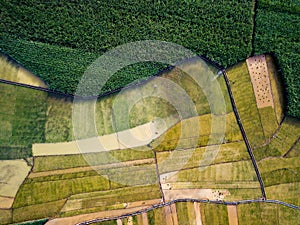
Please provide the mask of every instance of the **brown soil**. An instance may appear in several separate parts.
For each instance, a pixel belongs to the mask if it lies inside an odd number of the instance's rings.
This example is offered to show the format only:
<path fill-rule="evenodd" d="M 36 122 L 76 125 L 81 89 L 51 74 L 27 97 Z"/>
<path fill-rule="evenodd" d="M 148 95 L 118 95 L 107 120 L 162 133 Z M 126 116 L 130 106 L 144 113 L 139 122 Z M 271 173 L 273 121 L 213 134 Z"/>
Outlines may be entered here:
<path fill-rule="evenodd" d="M 249 58 L 246 60 L 248 69 L 253 87 L 254 92 L 255 94 L 257 105 L 258 108 L 262 108 L 270 106 L 274 108 L 274 103 L 272 94 L 271 89 L 271 84 L 266 61 L 265 55 L 258 55 L 260 56 L 256 56 Z"/>
<path fill-rule="evenodd" d="M 229 221 L 229 225 L 238 225 L 238 221 L 237 206 L 235 205 L 227 205 L 228 217 Z"/>

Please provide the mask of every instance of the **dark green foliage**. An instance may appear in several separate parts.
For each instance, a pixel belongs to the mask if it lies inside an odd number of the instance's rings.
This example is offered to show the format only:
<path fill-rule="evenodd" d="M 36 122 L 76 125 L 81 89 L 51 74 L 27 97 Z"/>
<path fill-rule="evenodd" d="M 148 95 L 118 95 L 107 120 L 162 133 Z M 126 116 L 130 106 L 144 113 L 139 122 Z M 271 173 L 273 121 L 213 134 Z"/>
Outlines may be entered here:
<path fill-rule="evenodd" d="M 290 0 L 288 1 L 270 0 L 272 1 L 263 0 L 259 1 L 256 19 L 256 30 L 254 43 L 255 53 L 260 54 L 266 52 L 273 52 L 278 59 L 279 66 L 281 67 L 287 92 L 288 104 L 288 115 L 299 117 L 300 115 L 300 79 L 297 77 L 300 70 L 299 57 L 300 59 L 300 45 L 299 41 L 300 31 L 300 18 L 299 20 L 300 5 L 299 1 L 294 1 Z"/>
<path fill-rule="evenodd" d="M 31 148 L 29 147 L 21 147 L 5 146 L 1 146 L 0 149 L 0 160 L 15 159 L 25 158 L 28 157 L 32 156 Z"/>
<path fill-rule="evenodd" d="M 98 56 L 115 47 L 126 43 L 143 40 L 159 40 L 171 42 L 182 45 L 200 55 L 204 55 L 226 66 L 246 58 L 251 53 L 251 36 L 253 23 L 252 19 L 253 13 L 253 1 L 246 0 L 235 2 L 230 0 L 218 1 L 205 0 L 201 1 L 183 1 L 179 0 L 167 1 L 128 1 L 124 0 L 111 2 L 107 0 L 103 1 L 69 1 L 62 4 L 58 0 L 42 2 L 37 0 L 11 1 L 5 0 L 0 3 L 1 12 L 0 35 L 0 47 L 15 59 L 40 76 L 54 89 L 73 94 L 79 79 L 85 70 Z M 115 89 L 139 78 L 151 76 L 161 69 L 165 65 L 150 63 L 152 64 L 139 64 L 123 71 L 116 75 L 107 86 L 107 90 Z"/>

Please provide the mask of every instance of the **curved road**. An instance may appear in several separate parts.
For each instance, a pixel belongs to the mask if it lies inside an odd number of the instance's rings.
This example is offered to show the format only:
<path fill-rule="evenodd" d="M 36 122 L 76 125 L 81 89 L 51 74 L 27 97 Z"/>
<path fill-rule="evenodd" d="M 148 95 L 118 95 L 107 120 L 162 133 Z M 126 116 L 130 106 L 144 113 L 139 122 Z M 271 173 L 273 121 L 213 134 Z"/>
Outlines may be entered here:
<path fill-rule="evenodd" d="M 261 202 L 265 203 L 278 204 L 289 207 L 295 209 L 300 210 L 300 207 L 295 205 L 284 202 L 277 200 L 269 200 L 257 199 L 243 200 L 234 202 L 224 201 L 212 201 L 208 200 L 190 199 L 177 199 L 172 201 L 160 204 L 154 205 L 151 207 L 139 211 L 133 212 L 135 213 L 124 214 L 120 216 L 115 217 L 107 218 L 96 219 L 76 224 L 77 225 L 86 225 L 94 223 L 103 222 L 111 220 L 123 219 L 128 217 L 131 216 L 140 215 L 138 214 L 146 213 L 152 210 L 173 204 L 179 202 L 189 202 L 210 203 L 214 204 L 235 205 L 246 204 L 257 203 L 261 203 Z"/>

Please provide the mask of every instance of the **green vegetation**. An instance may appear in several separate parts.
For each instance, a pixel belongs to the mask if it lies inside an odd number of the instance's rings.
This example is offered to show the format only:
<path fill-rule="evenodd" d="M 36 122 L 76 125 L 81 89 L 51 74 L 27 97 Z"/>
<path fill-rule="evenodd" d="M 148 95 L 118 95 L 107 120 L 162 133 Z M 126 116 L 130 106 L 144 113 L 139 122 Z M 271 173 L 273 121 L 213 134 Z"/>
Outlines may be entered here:
<path fill-rule="evenodd" d="M 228 218 L 227 209 L 226 205 L 212 204 L 201 204 L 200 209 L 201 207 L 201 215 L 203 223 L 204 224 L 208 225 L 212 224 L 229 225 Z"/>
<path fill-rule="evenodd" d="M 70 195 L 85 192 L 101 190 L 109 190 L 109 182 L 105 177 L 98 175 L 95 176 L 92 176 L 70 179 L 53 181 L 49 182 L 32 182 L 21 186 L 17 194 L 16 199 L 14 203 L 14 208 L 19 208 L 25 206 L 43 203 L 53 201 L 64 199 L 70 196 Z"/>
<path fill-rule="evenodd" d="M 86 213 L 103 211 L 117 209 L 124 209 L 124 204 L 137 201 L 143 201 L 153 199 L 159 199 L 161 198 L 159 189 L 159 185 L 149 185 L 145 186 L 137 186 L 106 191 L 86 193 L 71 196 L 65 205 L 60 216 L 71 216 Z M 74 204 L 76 206 L 76 202 L 80 202 L 80 207 L 78 208 L 74 208 Z"/>
<path fill-rule="evenodd" d="M 217 124 L 212 127 L 212 119 L 213 115 L 209 114 L 204 115 L 183 120 L 178 123 L 166 131 L 164 135 L 159 138 L 155 140 L 151 144 L 157 152 L 174 150 L 177 146 L 178 149 L 187 149 L 189 148 L 206 146 L 210 140 L 210 144 L 220 144 L 219 136 L 223 137 L 222 132 L 223 130 L 224 134 L 224 138 L 223 143 L 239 141 L 242 140 L 242 137 L 233 112 L 231 112 L 224 116 L 215 116 L 214 121 L 220 120 L 220 123 L 216 122 Z M 223 123 L 222 120 L 225 120 L 225 124 L 226 130 L 222 127 Z M 197 130 L 197 126 L 193 125 L 199 123 L 199 130 Z M 219 123 L 220 127 L 217 127 Z"/>
<path fill-rule="evenodd" d="M 254 43 L 254 50 L 257 55 L 266 52 L 274 52 L 278 60 L 279 65 L 282 71 L 287 93 L 288 103 L 287 107 L 289 115 L 300 117 L 300 102 L 299 98 L 300 86 L 300 81 L 297 75 L 300 69 L 299 60 L 299 42 L 298 40 L 300 27 L 299 16 L 299 2 L 291 0 L 284 1 L 274 0 L 260 0 L 258 3 L 258 7 L 256 19 L 256 25 Z"/>
<path fill-rule="evenodd" d="M 12 222 L 12 210 L 9 209 L 9 210 L 0 209 L 0 224 L 8 224 Z"/>
<path fill-rule="evenodd" d="M 289 208 L 281 205 L 264 203 L 254 203 L 250 204 L 244 204 L 238 205 L 238 209 L 239 225 L 272 225 L 291 224 L 295 224 L 299 223 L 300 214 L 299 210 Z"/>
<path fill-rule="evenodd" d="M 15 159 L 28 157 L 32 155 L 31 148 L 32 143 L 40 143 L 44 142 L 44 131 L 46 116 L 46 106 L 45 102 L 47 94 L 43 92 L 27 88 L 0 83 L 0 93 L 1 97 L 0 104 L 0 159 Z"/>
<path fill-rule="evenodd" d="M 246 63 L 240 63 L 235 66 L 227 70 L 234 99 L 241 118 L 241 122 L 242 122 L 250 143 L 254 147 L 262 143 L 265 139 L 263 130 L 260 119 L 259 111 L 258 111 L 255 97 L 252 85 L 248 71 Z"/>
<path fill-rule="evenodd" d="M 276 64 L 272 56 L 270 55 L 266 55 L 266 59 L 271 85 L 274 104 L 275 112 L 278 124 L 281 122 L 284 116 L 284 111 L 286 106 L 285 97 L 285 93 L 284 91 L 282 78 L 278 71 L 279 69 Z"/>
<path fill-rule="evenodd" d="M 299 137 L 300 129 L 300 125 L 299 120 L 298 120 L 294 118 L 286 117 L 282 124 L 280 129 L 276 134 L 269 144 L 266 145 L 261 147 L 258 147 L 254 152 L 256 159 L 258 160 L 271 156 L 282 156 L 289 151 L 289 150 Z"/>
<path fill-rule="evenodd" d="M 35 73 L 39 75 L 49 84 L 50 88 L 70 93 L 74 92 L 79 79 L 88 65 L 92 63 L 99 55 L 119 45 L 140 40 L 158 40 L 174 42 L 190 49 L 200 55 L 205 54 L 210 58 L 226 66 L 246 58 L 251 53 L 251 40 L 253 8 L 254 3 L 250 1 L 233 2 L 229 0 L 212 4 L 210 0 L 200 1 L 188 1 L 184 2 L 177 0 L 166 2 L 159 2 L 151 3 L 147 1 L 141 2 L 137 0 L 129 2 L 124 0 L 112 3 L 108 1 L 90 1 L 68 2 L 62 5 L 57 1 L 43 2 L 26 0 L 20 4 L 16 1 L 2 1 L 0 6 L 3 10 L 3 16 L 0 28 L 1 35 L 0 44 L 2 49 Z M 134 66 L 117 74 L 113 80 L 108 84 L 106 90 L 115 89 L 140 78 L 153 75 L 162 68 L 162 64 L 152 63 L 143 65 Z"/>
<path fill-rule="evenodd" d="M 71 155 L 51 156 L 34 157 L 34 172 L 50 171 L 53 170 L 64 169 L 80 167 L 90 166 L 87 160 L 88 159 L 94 163 L 94 165 L 101 165 L 106 164 L 109 162 L 113 163 L 114 162 L 122 162 L 141 159 L 153 158 L 154 156 L 152 151 L 146 147 L 138 147 L 140 148 L 127 149 L 110 151 L 109 153 L 105 152 L 97 153 L 92 153 Z"/>
<path fill-rule="evenodd" d="M 250 159 L 244 142 L 235 142 L 233 143 L 223 144 L 219 146 L 218 145 L 214 146 L 198 148 L 194 149 L 189 149 L 177 151 L 176 153 L 167 151 L 168 152 L 161 152 L 157 153 L 157 157 L 159 168 L 160 173 L 164 173 L 173 171 L 178 169 L 178 165 L 181 165 L 180 162 L 184 163 L 180 169 L 183 169 L 199 167 L 204 154 L 208 154 L 208 152 L 218 152 L 215 159 L 208 165 L 210 165 L 247 160 Z M 171 161 L 177 163 L 163 163 L 169 156 L 173 160 Z"/>
<path fill-rule="evenodd" d="M 65 202 L 65 200 L 58 200 L 60 201 L 55 201 L 41 204 L 37 204 L 23 207 L 19 208 L 14 208 L 13 211 L 13 221 L 14 223 L 19 222 L 44 218 L 56 216 L 59 211 L 62 207 Z"/>
<path fill-rule="evenodd" d="M 176 204 L 176 209 L 178 220 L 178 224 L 183 225 L 187 225 L 191 224 L 188 218 L 187 219 L 188 214 L 187 203 L 183 202 L 179 202 L 177 203 Z"/>

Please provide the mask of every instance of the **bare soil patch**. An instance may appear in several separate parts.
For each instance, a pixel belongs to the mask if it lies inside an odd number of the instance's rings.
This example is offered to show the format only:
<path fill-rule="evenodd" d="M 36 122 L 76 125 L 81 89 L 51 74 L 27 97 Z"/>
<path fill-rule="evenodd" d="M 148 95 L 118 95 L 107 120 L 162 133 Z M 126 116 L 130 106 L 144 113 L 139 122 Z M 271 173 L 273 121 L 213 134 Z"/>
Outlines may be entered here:
<path fill-rule="evenodd" d="M 265 55 L 258 55 L 260 56 L 255 56 L 247 59 L 247 65 L 250 75 L 251 80 L 253 87 L 258 108 L 262 108 L 270 106 L 274 109 L 274 103 L 271 88 L 271 84 L 266 60 Z"/>
<path fill-rule="evenodd" d="M 229 224 L 230 225 L 238 225 L 238 219 L 237 206 L 235 205 L 227 205 L 228 216 Z"/>
<path fill-rule="evenodd" d="M 9 197 L 4 197 L 0 196 L 0 209 L 10 209 L 13 203 L 14 199 L 15 198 Z"/>

